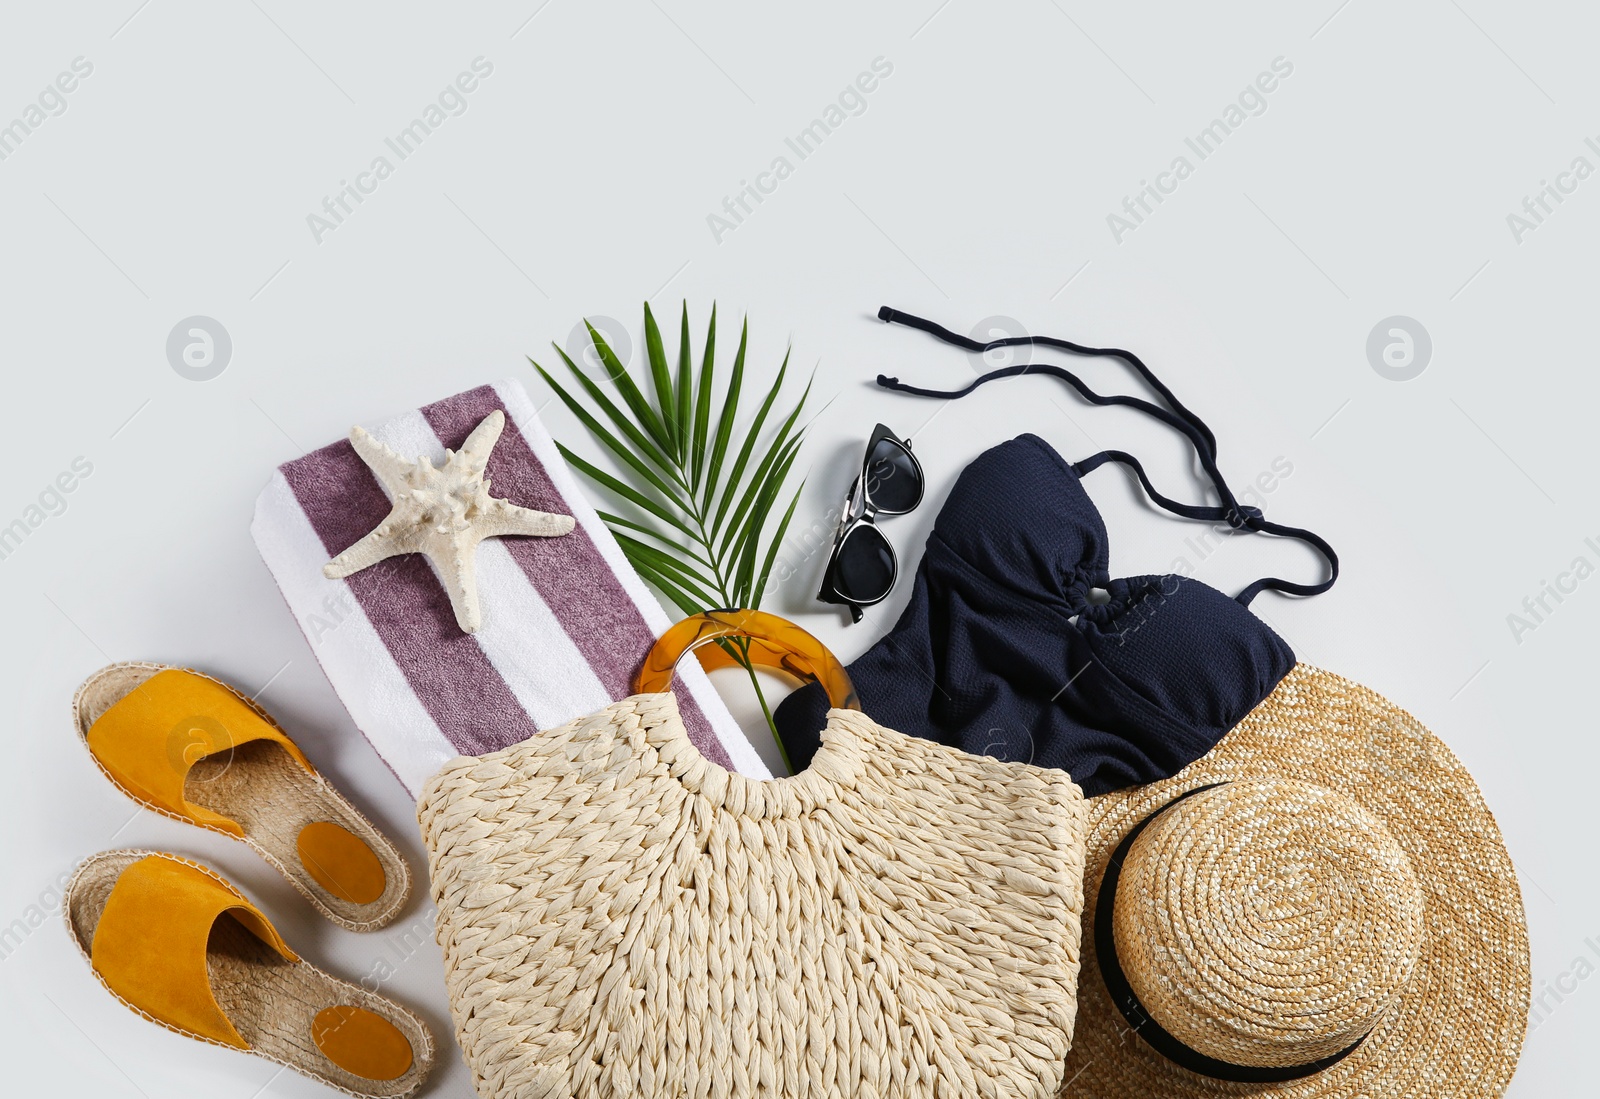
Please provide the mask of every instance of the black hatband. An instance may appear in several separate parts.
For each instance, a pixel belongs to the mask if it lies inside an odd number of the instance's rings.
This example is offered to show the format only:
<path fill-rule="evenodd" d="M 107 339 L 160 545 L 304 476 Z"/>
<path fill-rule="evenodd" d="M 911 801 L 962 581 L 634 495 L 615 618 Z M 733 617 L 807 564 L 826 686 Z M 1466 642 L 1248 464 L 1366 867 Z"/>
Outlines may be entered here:
<path fill-rule="evenodd" d="M 1347 1057 L 1365 1041 L 1366 1034 L 1344 1050 L 1313 1062 L 1290 1066 L 1245 1066 L 1215 1059 L 1191 1048 L 1159 1025 L 1140 1002 L 1124 974 L 1116 948 L 1113 921 L 1116 893 L 1123 862 L 1137 837 L 1157 817 L 1189 797 L 1224 784 L 1220 782 L 1191 789 L 1158 808 L 1132 828 L 1112 854 L 1100 885 L 1095 914 L 1095 948 L 1102 977 L 1112 999 L 1133 1031 L 1160 1054 L 1181 1067 L 1198 1074 L 1225 1081 L 1245 1083 L 1274 1083 L 1298 1079 L 1318 1073 Z"/>

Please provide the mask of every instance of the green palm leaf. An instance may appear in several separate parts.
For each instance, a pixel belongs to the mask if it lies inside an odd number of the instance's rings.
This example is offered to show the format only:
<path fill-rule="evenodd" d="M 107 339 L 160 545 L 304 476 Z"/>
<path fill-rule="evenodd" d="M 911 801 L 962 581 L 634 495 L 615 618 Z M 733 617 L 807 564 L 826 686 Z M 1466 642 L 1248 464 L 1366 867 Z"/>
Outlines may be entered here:
<path fill-rule="evenodd" d="M 713 525 L 714 531 L 720 531 L 729 506 L 735 497 L 738 486 L 751 453 L 759 438 L 759 433 L 774 402 L 787 371 L 788 359 L 787 353 L 778 373 L 777 382 L 761 404 L 740 450 L 730 470 L 728 480 L 717 508 Z M 709 486 L 712 491 L 716 487 L 714 483 Z"/>
<path fill-rule="evenodd" d="M 790 503 L 772 537 L 768 552 L 752 596 L 752 606 L 758 610 L 764 594 L 781 544 L 797 506 L 801 491 L 805 485 L 803 481 L 791 498 Z"/>
<path fill-rule="evenodd" d="M 615 399 L 595 376 L 556 347 L 578 386 L 571 390 L 536 363 L 532 364 L 563 403 L 618 463 L 621 476 L 602 469 L 563 444 L 558 448 L 570 465 L 633 510 L 600 513 L 635 570 L 685 615 L 720 607 L 759 607 L 800 497 L 797 488 L 774 526 L 771 521 L 806 434 L 800 417 L 812 390 L 810 380 L 790 408 L 775 414 L 787 376 L 787 352 L 747 423 L 740 426 L 749 332 L 746 319 L 719 403 L 715 361 L 717 315 L 712 307 L 699 367 L 695 368 L 687 305 L 683 305 L 676 367 L 670 365 L 658 324 L 648 303 L 644 307 L 644 356 L 653 403 L 597 329 L 588 325 L 591 342 Z M 746 667 L 770 724 L 772 718 L 743 646 L 735 642 L 723 647 Z"/>
<path fill-rule="evenodd" d="M 802 434 L 790 435 L 810 388 L 809 383 L 806 392 L 778 432 L 765 456 L 761 460 L 749 480 L 746 490 L 733 514 L 724 538 L 725 545 L 734 535 L 747 529 L 744 525 L 750 507 L 759 496 L 769 474 L 785 456 L 785 448 L 798 449 Z M 726 508 L 729 499 L 725 499 L 720 507 L 715 529 L 720 532 L 722 524 L 721 510 Z M 746 455 L 741 453 L 741 467 Z"/>
<path fill-rule="evenodd" d="M 638 426 L 618 407 L 603 392 L 558 345 L 556 351 L 590 397 L 619 431 L 633 444 L 639 454 L 645 455 L 662 471 L 672 475 L 675 465 Z M 577 404 L 545 372 L 541 366 L 530 357 L 530 361 L 571 408 Z"/>
<path fill-rule="evenodd" d="M 680 340 L 676 386 L 676 421 L 678 433 L 680 459 L 684 457 L 691 440 L 692 367 L 688 311 L 686 301 L 682 310 L 680 332 Z"/>
<path fill-rule="evenodd" d="M 677 419 L 677 402 L 660 332 L 649 306 L 644 304 L 646 350 L 661 419 L 666 434 L 671 445 L 670 450 L 680 461 L 682 456 L 682 440 Z"/>
<path fill-rule="evenodd" d="M 711 564 L 692 547 L 683 545 L 681 541 L 673 542 L 662 532 L 646 523 L 604 511 L 597 511 L 598 516 L 615 532 L 619 529 L 630 530 L 659 539 L 673 552 L 686 554 L 694 560 L 709 569 Z"/>
<path fill-rule="evenodd" d="M 706 445 L 708 436 L 714 368 L 716 309 L 713 304 L 704 351 L 696 401 L 691 461 L 691 490 L 698 493 L 704 468 Z"/>
<path fill-rule="evenodd" d="M 724 400 L 715 437 L 711 449 L 703 499 L 709 501 L 715 493 L 720 472 L 731 436 L 742 387 L 748 336 L 748 323 L 746 319 L 742 330 L 740 342 L 731 370 L 729 388 Z M 759 425 L 753 425 L 752 436 L 756 433 Z"/>
<path fill-rule="evenodd" d="M 684 535 L 693 537 L 694 531 L 660 503 L 592 465 L 558 442 L 558 449 L 569 463 L 613 492 L 681 531 Z"/>
<path fill-rule="evenodd" d="M 662 450 L 671 451 L 673 446 L 664 424 L 651 408 L 640 390 L 600 333 L 585 319 L 585 324 L 591 338 L 592 344 L 606 369 L 607 375 L 641 424 Z"/>
<path fill-rule="evenodd" d="M 534 362 L 535 367 L 584 425 L 626 464 L 632 468 L 660 493 L 681 508 L 685 506 L 676 492 L 574 399 L 551 378 L 552 377 Z"/>

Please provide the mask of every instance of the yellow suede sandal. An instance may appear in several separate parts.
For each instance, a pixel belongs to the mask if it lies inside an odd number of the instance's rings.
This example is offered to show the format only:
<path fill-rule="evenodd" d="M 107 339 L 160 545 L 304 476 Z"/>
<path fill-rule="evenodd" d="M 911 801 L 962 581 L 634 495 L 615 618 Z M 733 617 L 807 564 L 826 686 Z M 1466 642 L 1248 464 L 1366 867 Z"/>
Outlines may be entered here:
<path fill-rule="evenodd" d="M 97 765 L 126 795 L 155 812 L 243 840 L 280 871 L 324 916 L 353 931 L 373 930 L 390 922 L 399 912 L 410 890 L 410 873 L 397 848 L 321 777 L 270 714 L 229 686 L 197 672 L 150 663 L 120 663 L 95 672 L 79 689 L 73 701 L 74 723 Z"/>
<path fill-rule="evenodd" d="M 332 976 L 300 959 L 256 906 L 211 869 L 173 854 L 123 849 L 94 855 L 80 866 L 66 888 L 62 906 L 70 933 L 102 984 L 131 1010 L 182 1035 L 261 1056 L 355 1096 L 403 1099 L 418 1091 L 434 1065 L 432 1036 L 419 1018 L 390 1000 Z"/>

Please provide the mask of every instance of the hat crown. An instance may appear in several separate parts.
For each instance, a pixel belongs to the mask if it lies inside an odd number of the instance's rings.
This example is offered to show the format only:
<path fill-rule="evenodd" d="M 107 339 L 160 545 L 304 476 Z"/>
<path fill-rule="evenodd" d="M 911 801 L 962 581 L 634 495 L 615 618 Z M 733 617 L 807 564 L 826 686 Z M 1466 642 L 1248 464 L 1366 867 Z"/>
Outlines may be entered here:
<path fill-rule="evenodd" d="M 1424 933 L 1423 895 L 1406 853 L 1379 819 L 1352 800 L 1320 786 L 1290 781 L 1235 780 L 1188 797 L 1152 820 L 1128 850 L 1116 889 L 1113 925 L 1117 953 L 1129 984 L 1151 1017 L 1176 1039 L 1210 1058 L 1245 1066 L 1284 1067 L 1310 1063 L 1338 1053 L 1365 1037 L 1399 997 L 1418 962 Z"/>

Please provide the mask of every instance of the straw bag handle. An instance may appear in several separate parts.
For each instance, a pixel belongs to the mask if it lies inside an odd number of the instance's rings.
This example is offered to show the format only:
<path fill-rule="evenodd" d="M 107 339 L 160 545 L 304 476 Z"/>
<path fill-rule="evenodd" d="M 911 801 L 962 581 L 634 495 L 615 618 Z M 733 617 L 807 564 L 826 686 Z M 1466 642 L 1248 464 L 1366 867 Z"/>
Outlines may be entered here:
<path fill-rule="evenodd" d="M 738 661 L 722 646 L 710 643 L 732 638 L 753 665 L 779 669 L 805 682 L 820 683 L 833 708 L 860 710 L 860 704 L 848 674 L 841 662 L 817 638 L 788 620 L 766 612 L 744 609 L 712 610 L 684 619 L 667 630 L 652 647 L 635 681 L 635 693 L 661 693 L 668 690 L 678 663 L 687 653 L 698 649 L 700 662 L 707 670 L 738 665 Z"/>

